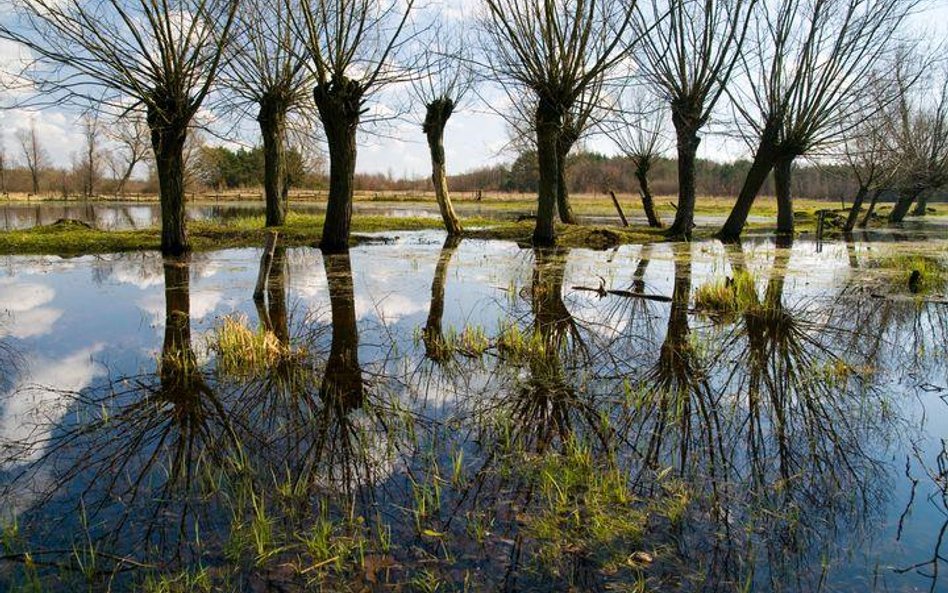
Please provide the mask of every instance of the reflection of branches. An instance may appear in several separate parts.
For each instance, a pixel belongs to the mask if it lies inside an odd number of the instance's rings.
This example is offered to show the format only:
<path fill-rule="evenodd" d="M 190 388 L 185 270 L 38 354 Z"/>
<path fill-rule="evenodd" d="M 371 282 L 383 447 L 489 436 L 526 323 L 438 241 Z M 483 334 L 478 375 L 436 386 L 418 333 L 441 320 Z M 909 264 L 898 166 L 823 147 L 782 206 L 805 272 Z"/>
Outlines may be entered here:
<path fill-rule="evenodd" d="M 142 551 L 151 546 L 187 546 L 198 516 L 192 504 L 200 498 L 204 479 L 241 452 L 232 423 L 224 405 L 199 371 L 190 340 L 188 261 L 167 258 L 164 265 L 166 306 L 165 335 L 157 374 L 122 379 L 103 389 L 94 389 L 88 393 L 63 393 L 80 421 L 51 428 L 42 440 L 28 443 L 26 450 L 43 450 L 35 461 L 28 460 L 4 488 L 15 489 L 33 481 L 37 489 L 32 509 L 39 509 L 48 504 L 59 505 L 58 499 L 82 505 L 46 524 L 53 542 L 56 527 L 78 516 L 80 509 L 91 540 L 103 543 L 137 542 L 127 552 Z M 182 548 L 168 557 L 179 558 Z"/>
<path fill-rule="evenodd" d="M 948 557 L 943 550 L 948 531 L 948 445 L 943 437 L 940 441 L 941 449 L 936 458 L 935 467 L 932 467 L 924 461 L 921 451 L 916 446 L 914 454 L 917 463 L 930 479 L 936 490 L 927 500 L 939 505 L 938 510 L 944 519 L 935 539 L 931 558 L 905 567 L 894 569 L 897 574 L 916 572 L 931 581 L 930 593 L 934 593 L 939 583 L 940 568 L 942 563 L 948 563 Z M 917 480 L 913 480 L 913 487 L 912 496 L 905 509 L 900 520 L 899 533 L 898 539 L 901 539 L 902 522 L 909 513 L 916 500 L 915 491 Z M 910 468 L 906 467 L 906 473 Z"/>
<path fill-rule="evenodd" d="M 660 348 L 658 361 L 645 377 L 649 398 L 653 400 L 648 412 L 656 414 L 655 423 L 650 437 L 646 459 L 649 466 L 658 464 L 666 435 L 666 426 L 677 421 L 681 432 L 679 436 L 680 458 L 680 469 L 684 470 L 689 448 L 689 441 L 692 437 L 692 404 L 696 405 L 700 415 L 699 427 L 707 431 L 710 458 L 714 463 L 715 449 L 711 432 L 714 428 L 714 400 L 705 371 L 691 342 L 688 314 L 691 286 L 691 254 L 689 244 L 675 246 L 675 277 L 666 336 Z"/>
<path fill-rule="evenodd" d="M 528 354 L 529 377 L 512 402 L 513 406 L 512 415 L 522 428 L 517 431 L 523 436 L 530 435 L 536 450 L 541 453 L 556 441 L 565 442 L 572 433 L 570 414 L 576 412 L 597 433 L 600 424 L 597 412 L 579 399 L 563 365 L 563 357 L 570 341 L 581 349 L 585 347 L 575 320 L 563 301 L 563 283 L 568 249 L 534 249 L 535 262 L 531 287 L 531 304 L 534 315 L 534 336 Z M 599 438 L 605 443 L 605 437 L 600 433 Z"/>

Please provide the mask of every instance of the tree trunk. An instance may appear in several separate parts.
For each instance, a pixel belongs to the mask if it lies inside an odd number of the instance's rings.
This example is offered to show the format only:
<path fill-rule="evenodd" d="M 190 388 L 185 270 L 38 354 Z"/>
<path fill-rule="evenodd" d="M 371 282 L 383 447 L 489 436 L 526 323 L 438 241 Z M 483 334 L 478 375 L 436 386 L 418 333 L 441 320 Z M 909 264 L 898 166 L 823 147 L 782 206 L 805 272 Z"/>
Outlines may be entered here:
<path fill-rule="evenodd" d="M 918 197 L 923 190 L 917 188 L 901 189 L 898 200 L 889 215 L 888 220 L 891 223 L 897 223 L 902 222 L 909 210 L 912 204 Z"/>
<path fill-rule="evenodd" d="M 781 156 L 776 161 L 774 167 L 775 190 L 778 210 L 777 217 L 777 234 L 792 235 L 794 231 L 794 216 L 792 196 L 792 165 L 794 157 L 790 156 Z"/>
<path fill-rule="evenodd" d="M 917 196 L 916 206 L 912 213 L 913 216 L 925 216 L 927 213 L 927 193 L 923 191 Z"/>
<path fill-rule="evenodd" d="M 677 138 L 678 168 L 679 198 L 674 221 L 666 233 L 670 236 L 677 236 L 690 237 L 694 224 L 694 212 L 696 200 L 695 179 L 696 174 L 695 170 L 697 150 L 701 140 L 695 129 L 681 123 L 679 117 L 672 117 L 676 124 Z"/>
<path fill-rule="evenodd" d="M 635 174 L 640 187 L 642 204 L 649 226 L 653 228 L 661 228 L 663 224 L 655 211 L 653 198 L 648 183 L 648 171 L 651 164 L 647 161 L 641 160 L 636 167 Z"/>
<path fill-rule="evenodd" d="M 750 212 L 752 206 L 757 196 L 774 166 L 775 158 L 775 152 L 771 143 L 764 139 L 756 152 L 753 162 L 737 199 L 728 217 L 717 236 L 721 241 L 734 241 L 739 239 Z"/>
<path fill-rule="evenodd" d="M 445 227 L 449 236 L 459 235 L 462 231 L 461 224 L 452 204 L 448 190 L 446 175 L 445 154 L 443 140 L 444 129 L 449 118 L 453 111 L 454 103 L 449 99 L 442 98 L 430 102 L 426 107 L 426 115 L 423 127 L 427 140 L 431 156 L 432 168 L 432 180 L 436 197 Z"/>
<path fill-rule="evenodd" d="M 566 224 L 577 224 L 571 206 L 566 173 L 567 157 L 576 139 L 575 135 L 570 131 L 565 129 L 561 129 L 557 139 L 557 209 L 560 221 Z"/>
<path fill-rule="evenodd" d="M 843 229 L 844 233 L 851 233 L 855 227 L 861 208 L 866 196 L 868 195 L 868 187 L 864 185 L 861 185 L 854 200 Z"/>
<path fill-rule="evenodd" d="M 128 164 L 115 189 L 115 194 L 119 196 L 124 196 L 125 188 L 133 172 L 138 160 L 133 158 Z"/>
<path fill-rule="evenodd" d="M 860 223 L 860 227 L 864 229 L 868 226 L 877 203 L 878 199 L 882 193 L 882 189 L 876 189 L 874 192 L 868 208 L 865 215 Z"/>
<path fill-rule="evenodd" d="M 178 255 L 190 251 L 190 247 L 186 230 L 185 202 L 184 163 L 183 151 L 187 133 L 187 118 L 175 118 L 169 123 L 169 115 L 152 111 L 148 116 L 148 121 L 151 132 L 151 140 L 156 162 L 156 169 L 158 178 L 162 228 L 161 235 L 161 250 L 164 255 Z"/>
<path fill-rule="evenodd" d="M 263 141 L 264 171 L 264 184 L 266 208 L 266 226 L 282 226 L 285 222 L 287 211 L 287 171 L 285 141 L 286 115 L 286 103 L 278 97 L 266 97 L 261 101 L 257 120 L 259 124 Z"/>
<path fill-rule="evenodd" d="M 356 158 L 356 135 L 362 109 L 361 103 L 363 90 L 358 82 L 343 78 L 318 85 L 314 91 L 314 97 L 329 145 L 330 161 L 330 183 L 327 207 L 322 236 L 319 246 L 324 253 L 340 253 L 347 250 L 351 222 Z"/>
<path fill-rule="evenodd" d="M 561 129 L 562 116 L 557 108 L 542 100 L 536 114 L 537 150 L 539 170 L 539 188 L 537 218 L 533 238 L 534 246 L 552 246 L 556 243 L 555 220 L 558 186 L 557 138 Z"/>

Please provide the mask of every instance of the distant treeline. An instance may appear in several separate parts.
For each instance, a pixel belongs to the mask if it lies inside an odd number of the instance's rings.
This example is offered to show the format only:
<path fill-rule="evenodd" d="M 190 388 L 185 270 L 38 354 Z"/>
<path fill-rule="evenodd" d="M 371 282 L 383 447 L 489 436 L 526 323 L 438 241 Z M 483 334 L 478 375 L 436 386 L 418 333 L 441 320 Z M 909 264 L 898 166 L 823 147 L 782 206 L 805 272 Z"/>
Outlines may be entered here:
<path fill-rule="evenodd" d="M 584 151 L 569 156 L 567 163 L 567 181 L 570 191 L 576 193 L 602 193 L 610 190 L 622 193 L 635 193 L 639 191 L 630 159 L 619 156 L 607 156 L 593 152 Z M 538 191 L 539 173 L 535 152 L 525 152 L 512 162 L 479 168 L 468 172 L 449 176 L 449 189 L 459 192 L 508 192 L 531 193 Z M 793 177 L 793 192 L 796 197 L 810 199 L 845 200 L 849 202 L 859 189 L 849 167 L 842 165 L 820 165 L 807 164 L 796 168 Z M 751 164 L 747 159 L 726 163 L 699 159 L 696 164 L 696 178 L 697 190 L 700 195 L 736 196 L 740 190 Z M 429 178 L 399 179 L 380 174 L 361 174 L 356 176 L 356 187 L 362 191 L 381 190 L 399 191 L 430 190 Z M 653 193 L 660 195 L 673 195 L 678 193 L 677 161 L 669 158 L 658 158 L 649 173 Z M 773 179 L 771 174 L 761 191 L 768 196 L 774 194 Z M 936 201 L 948 199 L 948 192 L 943 191 L 932 196 Z"/>
<path fill-rule="evenodd" d="M 196 148 L 188 160 L 187 180 L 190 191 L 217 191 L 260 187 L 263 179 L 263 148 L 235 149 L 206 146 Z M 568 185 L 573 193 L 602 193 L 610 190 L 625 194 L 639 192 L 629 158 L 584 151 L 568 157 Z M 535 152 L 525 152 L 512 162 L 479 168 L 449 177 L 449 188 L 455 192 L 533 193 L 538 191 L 539 174 Z M 799 165 L 793 175 L 793 194 L 800 198 L 850 201 L 859 189 L 847 165 Z M 745 159 L 726 163 L 698 159 L 697 164 L 697 190 L 700 195 L 737 196 L 751 163 Z M 328 179 L 320 163 L 307 163 L 299 151 L 287 150 L 288 175 L 291 188 L 318 190 L 327 188 Z M 431 191 L 430 178 L 396 178 L 389 174 L 356 174 L 355 185 L 359 191 Z M 41 193 L 68 196 L 78 194 L 78 174 L 75 170 L 46 167 L 40 174 Z M 677 163 L 674 159 L 658 158 L 650 171 L 652 190 L 656 195 L 673 195 L 677 193 Z M 24 166 L 5 169 L 4 187 L 7 192 L 29 192 L 31 183 L 29 172 Z M 148 179 L 131 181 L 127 189 L 136 193 L 157 193 L 157 180 L 150 166 Z M 99 194 L 110 194 L 117 183 L 106 174 L 99 181 Z M 948 201 L 948 191 L 932 193 L 931 201 Z M 763 187 L 762 194 L 774 195 L 772 175 Z"/>

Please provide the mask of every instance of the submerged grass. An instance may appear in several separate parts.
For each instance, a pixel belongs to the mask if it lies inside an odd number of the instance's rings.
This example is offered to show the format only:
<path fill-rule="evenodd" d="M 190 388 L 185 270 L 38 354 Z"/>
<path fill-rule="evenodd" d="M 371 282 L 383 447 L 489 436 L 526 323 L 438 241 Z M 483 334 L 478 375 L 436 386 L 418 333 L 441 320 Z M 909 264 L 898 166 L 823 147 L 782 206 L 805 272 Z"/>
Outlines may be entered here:
<path fill-rule="evenodd" d="M 209 349 L 216 354 L 218 370 L 227 376 L 238 377 L 252 377 L 263 373 L 282 362 L 299 358 L 305 356 L 305 352 L 294 349 L 288 344 L 281 342 L 274 333 L 263 328 L 254 330 L 249 327 L 247 318 L 242 315 L 230 315 L 222 318 L 221 322 L 214 330 L 209 339 Z"/>
<path fill-rule="evenodd" d="M 701 313 L 718 320 L 728 320 L 755 307 L 760 306 L 756 288 L 755 279 L 749 272 L 741 270 L 736 272 L 733 277 L 715 278 L 700 286 L 694 291 L 694 307 Z"/>
<path fill-rule="evenodd" d="M 888 253 L 874 260 L 871 265 L 886 272 L 886 276 L 897 292 L 909 292 L 921 295 L 929 295 L 944 291 L 948 283 L 948 263 L 936 254 L 926 253 Z"/>

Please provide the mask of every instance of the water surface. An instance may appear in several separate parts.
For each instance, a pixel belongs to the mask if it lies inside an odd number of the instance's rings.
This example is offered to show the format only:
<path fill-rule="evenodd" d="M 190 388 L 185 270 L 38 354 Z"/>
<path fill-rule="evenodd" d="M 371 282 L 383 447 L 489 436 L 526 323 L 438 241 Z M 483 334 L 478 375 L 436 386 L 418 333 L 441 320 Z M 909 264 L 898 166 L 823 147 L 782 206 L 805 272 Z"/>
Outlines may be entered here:
<path fill-rule="evenodd" d="M 41 579 L 55 589 L 134 590 L 162 575 L 198 574 L 239 589 L 389 590 L 392 585 L 441 583 L 442 590 L 529 591 L 608 590 L 642 581 L 658 590 L 908 591 L 945 589 L 946 471 L 948 306 L 879 296 L 890 289 L 871 260 L 895 242 L 797 243 L 786 249 L 764 239 L 725 248 L 717 242 L 624 246 L 611 251 L 523 249 L 509 242 L 446 242 L 441 233 L 401 233 L 398 240 L 325 258 L 314 248 L 278 250 L 261 299 L 251 298 L 261 263 L 261 249 L 200 253 L 183 260 L 142 253 L 73 258 L 12 256 L 0 259 L 0 492 L 5 530 L 0 589 Z M 210 344 L 225 319 L 239 319 L 299 353 L 259 374 L 227 366 Z M 760 305 L 729 317 L 709 316 L 695 308 L 697 288 L 740 271 L 752 273 Z"/>

